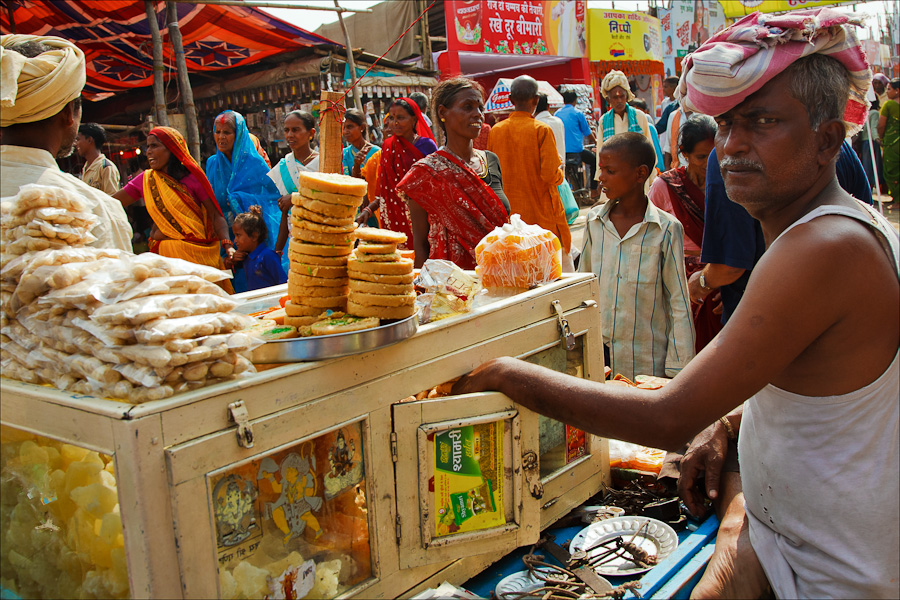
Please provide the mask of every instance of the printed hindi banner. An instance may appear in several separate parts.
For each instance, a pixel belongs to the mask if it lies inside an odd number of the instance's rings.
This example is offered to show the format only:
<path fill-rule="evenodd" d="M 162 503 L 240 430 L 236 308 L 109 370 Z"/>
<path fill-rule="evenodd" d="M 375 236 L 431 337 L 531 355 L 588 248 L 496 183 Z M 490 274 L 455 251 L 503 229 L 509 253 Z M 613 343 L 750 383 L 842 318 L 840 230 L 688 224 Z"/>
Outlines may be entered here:
<path fill-rule="evenodd" d="M 860 0 L 720 0 L 725 16 L 729 18 L 739 18 L 757 11 L 767 13 L 788 11 L 802 9 L 807 9 L 831 5 L 856 3 Z"/>
<path fill-rule="evenodd" d="M 586 47 L 585 23 L 586 0 L 446 0 L 445 5 L 448 50 L 505 54 L 529 54 L 583 57 Z"/>
<path fill-rule="evenodd" d="M 640 12 L 622 12 L 593 9 L 588 11 L 588 24 L 590 31 L 589 57 L 591 61 L 641 61 L 645 60 L 662 61 L 662 51 L 660 41 L 660 20 Z"/>

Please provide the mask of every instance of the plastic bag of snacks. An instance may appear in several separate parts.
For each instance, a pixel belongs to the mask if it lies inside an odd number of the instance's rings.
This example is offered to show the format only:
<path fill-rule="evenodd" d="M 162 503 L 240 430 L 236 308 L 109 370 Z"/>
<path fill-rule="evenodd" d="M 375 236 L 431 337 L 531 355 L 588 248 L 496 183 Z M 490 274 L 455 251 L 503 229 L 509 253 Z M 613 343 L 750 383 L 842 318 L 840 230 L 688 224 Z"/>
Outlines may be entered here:
<path fill-rule="evenodd" d="M 518 214 L 512 214 L 509 223 L 495 229 L 482 239 L 476 247 L 476 271 L 479 275 L 483 286 L 487 288 L 501 287 L 528 288 L 558 279 L 562 272 L 562 252 L 560 242 L 554 234 L 538 226 L 525 224 Z"/>
<path fill-rule="evenodd" d="M 419 320 L 422 324 L 470 311 L 475 296 L 481 288 L 477 280 L 466 273 L 455 264 L 450 261 L 432 259 L 425 262 L 419 274 L 415 280 L 415 285 L 424 289 L 425 293 L 419 295 L 416 299 L 416 305 L 419 310 Z"/>

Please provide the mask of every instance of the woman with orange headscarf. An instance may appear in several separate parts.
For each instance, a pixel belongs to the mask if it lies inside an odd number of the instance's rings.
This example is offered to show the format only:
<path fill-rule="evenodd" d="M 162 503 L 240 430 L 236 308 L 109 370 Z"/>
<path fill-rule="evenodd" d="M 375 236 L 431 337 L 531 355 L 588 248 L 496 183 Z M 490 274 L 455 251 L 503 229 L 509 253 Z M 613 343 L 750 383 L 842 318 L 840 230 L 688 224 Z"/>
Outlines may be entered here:
<path fill-rule="evenodd" d="M 208 180 L 199 165 L 189 153 L 183 136 L 175 129 L 168 127 L 156 127 L 148 134 L 146 155 L 150 168 L 133 179 L 114 195 L 125 207 L 143 198 L 154 225 L 151 233 L 150 250 L 155 253 L 221 269 L 225 267 L 219 251 L 224 246 L 229 262 L 235 251 L 230 239 L 227 224 Z M 223 286 L 229 293 L 234 293 L 231 284 L 226 280 Z"/>

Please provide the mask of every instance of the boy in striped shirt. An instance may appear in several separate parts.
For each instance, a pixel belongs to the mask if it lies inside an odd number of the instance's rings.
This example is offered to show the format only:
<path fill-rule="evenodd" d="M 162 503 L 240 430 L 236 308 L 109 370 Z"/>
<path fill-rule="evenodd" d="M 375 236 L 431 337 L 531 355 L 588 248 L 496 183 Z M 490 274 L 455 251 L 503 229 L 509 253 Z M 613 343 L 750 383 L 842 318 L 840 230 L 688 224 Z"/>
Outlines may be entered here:
<path fill-rule="evenodd" d="M 684 262 L 683 227 L 674 217 L 655 207 L 644 194 L 644 184 L 656 162 L 653 145 L 641 134 L 629 132 L 613 136 L 604 142 L 598 157 L 598 180 L 609 201 L 591 210 L 588 214 L 579 272 L 594 272 L 598 276 L 601 295 L 601 331 L 607 355 L 606 362 L 614 374 L 619 373 L 632 380 L 637 375 L 672 377 L 680 371 L 694 355 L 694 333 Z"/>

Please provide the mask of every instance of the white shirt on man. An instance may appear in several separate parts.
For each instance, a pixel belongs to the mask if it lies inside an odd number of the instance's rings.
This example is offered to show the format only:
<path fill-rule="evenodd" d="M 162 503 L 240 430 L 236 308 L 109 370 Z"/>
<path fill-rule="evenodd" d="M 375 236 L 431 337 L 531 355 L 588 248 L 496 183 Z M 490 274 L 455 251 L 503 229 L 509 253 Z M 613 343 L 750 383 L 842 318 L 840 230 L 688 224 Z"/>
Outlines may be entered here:
<path fill-rule="evenodd" d="M 563 122 L 560 118 L 553 116 L 550 112 L 545 110 L 535 115 L 535 119 L 549 125 L 553 133 L 557 150 L 564 165 L 565 163 L 566 154 L 565 151 L 565 127 Z"/>

